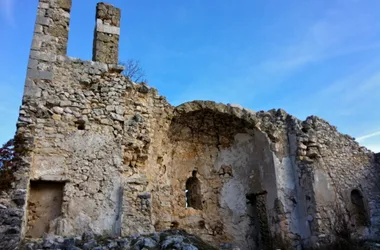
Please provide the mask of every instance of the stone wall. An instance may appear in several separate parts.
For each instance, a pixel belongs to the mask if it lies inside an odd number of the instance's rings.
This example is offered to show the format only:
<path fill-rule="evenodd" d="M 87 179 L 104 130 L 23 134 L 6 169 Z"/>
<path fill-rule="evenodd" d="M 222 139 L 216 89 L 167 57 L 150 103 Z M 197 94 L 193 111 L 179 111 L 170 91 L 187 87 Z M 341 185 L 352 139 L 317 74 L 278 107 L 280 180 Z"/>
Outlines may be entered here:
<path fill-rule="evenodd" d="M 255 112 L 237 106 L 220 104 L 208 101 L 193 101 L 174 108 L 154 89 L 144 84 L 135 84 L 119 73 L 124 69 L 117 64 L 120 9 L 102 3 L 97 5 L 97 19 L 94 41 L 93 61 L 84 61 L 66 56 L 71 0 L 40 0 L 24 95 L 19 117 L 17 134 L 24 138 L 22 145 L 28 152 L 20 158 L 11 193 L 2 194 L 0 208 L 2 212 L 0 229 L 3 249 L 12 249 L 26 234 L 33 237 L 35 225 L 45 225 L 44 232 L 64 236 L 76 236 L 88 231 L 115 236 L 141 234 L 170 229 L 184 229 L 218 246 L 232 243 L 244 249 L 270 249 L 281 243 L 297 248 L 332 241 L 337 218 L 342 214 L 353 225 L 351 229 L 358 237 L 377 238 L 380 229 L 379 174 L 379 156 L 358 145 L 351 137 L 338 133 L 335 127 L 314 116 L 301 121 L 281 110 Z M 60 207 L 52 209 L 50 224 L 44 223 L 34 200 L 33 187 L 30 182 L 61 187 L 62 199 Z M 358 218 L 368 218 L 368 224 L 358 225 Z M 197 205 L 192 204 L 189 198 L 197 200 Z M 195 180 L 196 185 L 186 185 Z M 352 198 L 353 189 L 356 199 Z"/>
<path fill-rule="evenodd" d="M 313 208 L 310 209 L 310 215 L 311 225 L 314 232 L 313 241 L 317 241 L 317 237 L 323 241 L 330 241 L 331 231 L 339 225 L 339 220 L 343 219 L 348 222 L 350 231 L 357 233 L 359 237 L 379 238 L 379 209 L 380 188 L 377 184 L 380 176 L 379 166 L 375 161 L 375 155 L 365 148 L 360 146 L 352 137 L 340 134 L 337 129 L 318 117 L 312 116 L 306 119 L 301 125 L 301 133 L 298 138 L 298 166 L 302 172 L 308 172 L 307 177 L 304 181 L 309 187 L 311 198 L 314 202 Z M 353 190 L 359 190 L 364 197 L 365 204 L 363 212 L 368 213 L 372 221 L 366 226 L 355 226 L 353 220 L 352 207 L 352 203 L 350 195 Z"/>

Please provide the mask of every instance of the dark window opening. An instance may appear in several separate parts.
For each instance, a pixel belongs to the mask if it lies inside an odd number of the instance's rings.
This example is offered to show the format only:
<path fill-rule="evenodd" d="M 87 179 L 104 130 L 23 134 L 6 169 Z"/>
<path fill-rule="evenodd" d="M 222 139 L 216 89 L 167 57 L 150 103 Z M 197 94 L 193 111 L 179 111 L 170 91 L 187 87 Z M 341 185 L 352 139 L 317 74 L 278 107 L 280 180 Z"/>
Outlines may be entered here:
<path fill-rule="evenodd" d="M 352 207 L 352 219 L 353 225 L 357 226 L 355 227 L 365 226 L 369 225 L 369 218 L 362 193 L 359 190 L 355 189 L 351 191 L 351 202 L 353 206 Z"/>
<path fill-rule="evenodd" d="M 177 229 L 179 227 L 179 223 L 176 221 L 172 221 L 170 227 L 172 229 Z"/>
<path fill-rule="evenodd" d="M 76 122 L 78 130 L 85 130 L 85 121 L 84 120 L 80 120 Z"/>
<path fill-rule="evenodd" d="M 202 201 L 201 188 L 201 184 L 199 180 L 196 176 L 197 175 L 197 171 L 195 169 L 192 173 L 192 177 L 189 178 L 186 182 L 186 188 L 185 192 L 186 196 L 186 207 L 191 207 L 195 209 L 200 210 L 202 209 Z"/>
<path fill-rule="evenodd" d="M 248 215 L 250 218 L 250 232 L 254 239 L 255 244 L 257 249 L 264 249 L 264 246 L 272 246 L 270 241 L 271 237 L 269 228 L 269 224 L 266 203 L 267 205 L 267 191 L 260 191 L 262 192 L 252 193 L 246 194 L 247 201 Z"/>

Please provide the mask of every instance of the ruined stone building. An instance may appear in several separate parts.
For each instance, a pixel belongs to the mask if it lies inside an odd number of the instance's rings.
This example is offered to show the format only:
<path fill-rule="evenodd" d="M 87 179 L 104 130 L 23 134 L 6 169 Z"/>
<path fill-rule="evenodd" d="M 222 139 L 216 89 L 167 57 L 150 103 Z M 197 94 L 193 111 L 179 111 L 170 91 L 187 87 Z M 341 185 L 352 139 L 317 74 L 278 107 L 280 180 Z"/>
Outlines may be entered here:
<path fill-rule="evenodd" d="M 380 237 L 380 156 L 359 145 L 352 137 L 338 133 L 336 127 L 313 115 L 302 121 L 282 110 L 275 110 L 255 112 L 233 105 L 220 104 L 210 101 L 193 101 L 174 107 L 154 89 L 143 83 L 136 84 L 121 74 L 123 68 L 117 65 L 121 10 L 101 2 L 97 6 L 92 62 L 66 56 L 70 18 L 71 0 L 39 0 L 38 11 L 28 66 L 25 88 L 17 128 L 17 135 L 23 138 L 22 145 L 28 152 L 20 160 L 11 192 L 1 195 L 0 212 L 13 223 L 1 222 L 0 231 L 3 242 L 14 244 L 26 237 L 37 238 L 47 233 L 65 236 L 79 235 L 88 231 L 101 234 L 118 235 L 142 234 L 173 228 L 184 229 L 217 246 L 223 243 L 232 243 L 243 249 L 260 249 L 274 241 L 291 243 L 294 248 L 332 241 L 339 223 L 347 222 L 350 230 L 357 237 L 376 239 Z"/>

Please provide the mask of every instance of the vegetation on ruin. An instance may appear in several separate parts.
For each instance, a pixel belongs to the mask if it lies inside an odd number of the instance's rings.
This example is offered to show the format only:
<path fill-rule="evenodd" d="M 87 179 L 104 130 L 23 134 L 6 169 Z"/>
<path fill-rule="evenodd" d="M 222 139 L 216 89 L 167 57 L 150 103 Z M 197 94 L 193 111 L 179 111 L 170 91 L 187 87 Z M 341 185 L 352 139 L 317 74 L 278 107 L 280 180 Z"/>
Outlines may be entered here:
<path fill-rule="evenodd" d="M 145 73 L 141 66 L 139 61 L 137 60 L 130 59 L 124 62 L 119 62 L 119 64 L 125 67 L 125 68 L 122 73 L 123 75 L 127 77 L 132 81 L 136 83 L 145 82 L 146 84 L 147 80 L 145 78 Z"/>
<path fill-rule="evenodd" d="M 22 134 L 18 134 L 12 139 L 11 139 L 1 146 L 0 151 L 0 191 L 6 191 L 11 188 L 11 184 L 15 181 L 14 173 L 17 168 L 17 159 L 27 154 L 28 150 L 24 146 L 26 141 Z"/>
<path fill-rule="evenodd" d="M 3 144 L 3 145 L 0 149 L 0 191 L 7 190 L 11 187 L 11 183 L 14 181 L 14 177 L 13 172 L 15 168 L 15 160 L 14 162 L 15 157 L 14 138 Z"/>

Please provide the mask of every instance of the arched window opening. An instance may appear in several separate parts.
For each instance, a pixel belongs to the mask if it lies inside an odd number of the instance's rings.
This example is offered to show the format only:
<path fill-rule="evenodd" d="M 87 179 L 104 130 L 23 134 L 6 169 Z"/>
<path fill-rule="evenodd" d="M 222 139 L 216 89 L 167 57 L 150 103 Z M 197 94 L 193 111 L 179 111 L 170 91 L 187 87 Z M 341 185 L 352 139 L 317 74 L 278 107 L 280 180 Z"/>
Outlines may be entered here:
<path fill-rule="evenodd" d="M 362 226 L 366 226 L 369 224 L 369 220 L 362 193 L 359 190 L 355 189 L 351 191 L 351 202 L 353 206 L 352 213 L 352 221 L 354 225 L 354 226 L 358 227 Z"/>
<path fill-rule="evenodd" d="M 191 207 L 195 209 L 200 210 L 202 209 L 202 201 L 201 188 L 201 184 L 199 180 L 196 176 L 197 175 L 197 171 L 193 169 L 192 175 L 186 182 L 186 191 L 185 189 L 186 197 L 186 207 Z"/>

